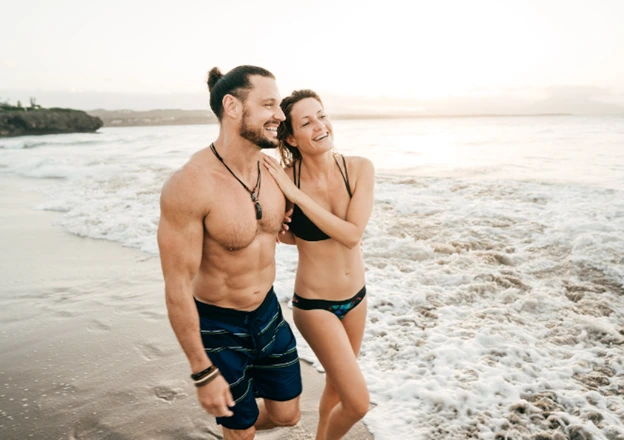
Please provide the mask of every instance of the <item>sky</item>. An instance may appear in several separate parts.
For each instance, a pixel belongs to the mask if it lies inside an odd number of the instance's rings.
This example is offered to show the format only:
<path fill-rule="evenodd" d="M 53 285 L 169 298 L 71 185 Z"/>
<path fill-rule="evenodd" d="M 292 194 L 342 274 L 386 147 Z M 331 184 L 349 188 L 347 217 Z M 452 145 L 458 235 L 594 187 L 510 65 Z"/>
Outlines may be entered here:
<path fill-rule="evenodd" d="M 282 96 L 298 88 L 313 88 L 333 102 L 367 102 L 374 107 L 381 102 L 431 108 L 443 102 L 476 102 L 513 101 L 517 106 L 571 95 L 606 105 L 624 105 L 624 0 L 573 0 L 458 0 L 414 1 L 398 0 L 226 1 L 190 1 L 161 2 L 138 0 L 91 2 L 72 0 L 32 0 L 4 5 L 0 33 L 0 97 L 27 102 L 28 96 L 37 96 L 40 104 L 84 108 L 207 108 L 208 96 L 205 82 L 207 70 L 218 65 L 224 72 L 240 64 L 256 64 L 275 73 Z"/>

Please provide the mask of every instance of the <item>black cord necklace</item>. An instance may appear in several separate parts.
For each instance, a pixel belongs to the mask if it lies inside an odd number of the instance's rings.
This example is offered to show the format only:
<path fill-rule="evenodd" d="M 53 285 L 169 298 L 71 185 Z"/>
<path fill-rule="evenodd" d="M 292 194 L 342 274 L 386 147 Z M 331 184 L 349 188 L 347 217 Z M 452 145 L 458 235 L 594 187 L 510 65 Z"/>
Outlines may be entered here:
<path fill-rule="evenodd" d="M 245 189 L 249 193 L 251 197 L 252 202 L 255 202 L 256 219 L 259 220 L 262 218 L 262 210 L 261 206 L 259 202 L 259 197 L 261 185 L 261 175 L 259 161 L 257 163 L 258 171 L 258 175 L 256 183 L 253 189 L 251 190 L 245 185 L 227 165 L 222 158 L 218 153 L 215 147 L 213 142 L 210 146 L 211 150 L 220 161 L 226 168 L 238 181 Z"/>

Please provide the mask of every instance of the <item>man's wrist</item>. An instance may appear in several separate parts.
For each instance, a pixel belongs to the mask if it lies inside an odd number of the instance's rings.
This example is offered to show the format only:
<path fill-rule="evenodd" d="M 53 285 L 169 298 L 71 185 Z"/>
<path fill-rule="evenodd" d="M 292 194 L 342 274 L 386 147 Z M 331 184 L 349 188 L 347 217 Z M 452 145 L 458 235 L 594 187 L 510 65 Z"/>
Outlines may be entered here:
<path fill-rule="evenodd" d="M 218 369 L 213 364 L 202 370 L 197 372 L 192 373 L 190 376 L 192 380 L 197 381 L 209 375 L 215 370 Z"/>
<path fill-rule="evenodd" d="M 218 377 L 220 373 L 219 369 L 214 366 L 210 367 L 212 368 L 206 369 L 207 373 L 202 372 L 202 376 L 198 379 L 194 379 L 194 383 L 195 387 L 199 388 L 204 386 L 208 384 Z"/>
<path fill-rule="evenodd" d="M 213 364 L 210 359 L 206 356 L 201 358 L 199 357 L 195 359 L 189 359 L 190 363 L 191 374 L 197 374 L 210 367 L 214 365 Z"/>

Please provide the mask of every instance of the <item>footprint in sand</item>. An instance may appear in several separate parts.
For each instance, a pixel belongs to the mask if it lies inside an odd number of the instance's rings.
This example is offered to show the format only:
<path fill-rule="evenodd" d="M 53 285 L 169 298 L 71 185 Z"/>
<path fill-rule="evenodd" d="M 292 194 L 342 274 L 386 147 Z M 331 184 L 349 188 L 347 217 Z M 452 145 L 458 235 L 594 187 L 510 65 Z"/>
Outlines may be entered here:
<path fill-rule="evenodd" d="M 152 389 L 156 397 L 168 403 L 175 401 L 180 395 L 179 391 L 173 389 L 167 386 L 158 386 Z"/>
<path fill-rule="evenodd" d="M 101 331 L 109 331 L 111 330 L 111 326 L 100 321 L 96 320 L 95 320 L 91 322 L 87 328 L 88 332 Z"/>
<path fill-rule="evenodd" d="M 165 313 L 149 311 L 144 311 L 140 314 L 143 319 L 156 322 L 159 322 L 165 319 L 166 319 L 167 315 Z"/>
<path fill-rule="evenodd" d="M 154 344 L 150 343 L 143 343 L 145 344 L 140 344 L 135 347 L 139 352 L 144 359 L 148 361 L 151 361 L 157 358 L 161 358 L 163 356 L 163 352 Z"/>
<path fill-rule="evenodd" d="M 62 318 L 70 318 L 74 316 L 74 314 L 75 313 L 64 310 L 60 310 L 62 311 L 58 311 L 54 312 L 55 315 Z"/>

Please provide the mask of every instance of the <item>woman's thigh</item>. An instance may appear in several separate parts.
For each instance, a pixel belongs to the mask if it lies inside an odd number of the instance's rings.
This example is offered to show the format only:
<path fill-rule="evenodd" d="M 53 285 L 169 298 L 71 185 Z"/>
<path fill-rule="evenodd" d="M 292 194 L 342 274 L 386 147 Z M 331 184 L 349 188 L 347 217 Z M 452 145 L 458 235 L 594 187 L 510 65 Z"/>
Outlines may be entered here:
<path fill-rule="evenodd" d="M 357 307 L 349 312 L 342 321 L 330 312 L 323 310 L 306 310 L 296 309 L 292 311 L 295 323 L 300 332 L 312 349 L 325 370 L 328 379 L 343 401 L 351 399 L 361 399 L 367 396 L 366 383 L 357 363 L 357 354 L 360 348 L 366 316 L 365 304 L 364 300 Z"/>
<path fill-rule="evenodd" d="M 366 297 L 340 321 L 343 325 L 348 336 L 356 358 L 359 355 L 366 323 L 367 309 L 367 298 Z"/>

